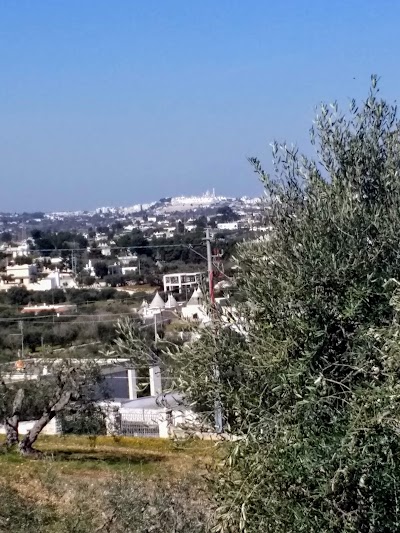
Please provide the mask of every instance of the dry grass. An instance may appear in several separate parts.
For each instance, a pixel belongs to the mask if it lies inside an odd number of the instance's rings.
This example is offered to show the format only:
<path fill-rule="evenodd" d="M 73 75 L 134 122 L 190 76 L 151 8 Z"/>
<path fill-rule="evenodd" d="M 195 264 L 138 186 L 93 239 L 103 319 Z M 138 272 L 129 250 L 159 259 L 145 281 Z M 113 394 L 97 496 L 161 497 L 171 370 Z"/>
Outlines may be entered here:
<path fill-rule="evenodd" d="M 36 474 L 47 469 L 51 465 L 57 468 L 59 473 L 71 476 L 95 478 L 107 476 L 119 471 L 131 471 L 146 477 L 167 473 L 175 478 L 192 471 L 205 471 L 212 457 L 215 447 L 211 441 L 192 440 L 181 442 L 152 438 L 109 437 L 53 436 L 42 436 L 37 442 L 37 449 L 43 452 L 43 457 L 38 460 L 24 458 L 15 452 L 0 453 L 0 476 L 17 475 L 21 473 Z"/>
<path fill-rule="evenodd" d="M 134 530 L 123 525 L 137 522 L 144 512 L 150 513 L 148 518 L 153 525 L 155 533 L 163 531 L 163 523 L 168 527 L 178 516 L 184 518 L 190 526 L 179 531 L 204 531 L 190 525 L 192 520 L 197 521 L 207 512 L 204 476 L 214 454 L 215 446 L 211 441 L 194 440 L 173 442 L 168 440 L 151 438 L 122 438 L 102 437 L 94 438 L 71 436 L 42 436 L 37 443 L 37 447 L 44 455 L 39 459 L 22 458 L 17 452 L 0 451 L 0 491 L 3 499 L 9 497 L 11 504 L 5 502 L 3 512 L 0 504 L 0 533 L 10 530 L 1 528 L 9 505 L 14 505 L 13 509 L 21 509 L 21 516 L 12 531 L 25 531 L 20 524 L 41 524 L 36 526 L 43 533 L 89 533 L 102 530 L 114 533 L 144 532 L 149 530 L 143 525 Z M 110 528 L 101 526 L 115 515 Z M 50 515 L 48 524 L 43 517 Z"/>

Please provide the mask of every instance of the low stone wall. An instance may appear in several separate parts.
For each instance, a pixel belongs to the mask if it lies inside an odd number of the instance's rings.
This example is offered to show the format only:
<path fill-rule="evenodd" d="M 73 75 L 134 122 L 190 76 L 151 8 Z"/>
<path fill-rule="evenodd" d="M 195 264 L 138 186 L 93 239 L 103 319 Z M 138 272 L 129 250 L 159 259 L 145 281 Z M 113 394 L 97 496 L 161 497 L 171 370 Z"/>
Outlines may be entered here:
<path fill-rule="evenodd" d="M 53 418 L 45 427 L 41 433 L 45 435 L 57 435 L 61 434 L 61 428 L 59 423 L 57 419 Z M 26 434 L 32 428 L 36 421 L 23 421 L 19 423 L 19 434 Z M 6 430 L 4 425 L 0 425 L 0 434 L 6 434 Z"/>

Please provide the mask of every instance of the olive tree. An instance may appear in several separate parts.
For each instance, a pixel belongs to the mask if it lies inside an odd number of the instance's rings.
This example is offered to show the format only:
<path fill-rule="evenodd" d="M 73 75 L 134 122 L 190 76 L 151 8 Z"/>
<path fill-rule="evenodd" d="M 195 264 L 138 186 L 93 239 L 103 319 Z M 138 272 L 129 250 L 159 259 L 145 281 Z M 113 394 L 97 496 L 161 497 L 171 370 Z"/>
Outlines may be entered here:
<path fill-rule="evenodd" d="M 21 454 L 26 455 L 37 454 L 34 445 L 43 429 L 57 416 L 69 414 L 84 414 L 88 409 L 93 413 L 102 385 L 102 379 L 99 367 L 94 361 L 63 359 L 43 359 L 39 360 L 27 360 L 16 366 L 10 365 L 3 367 L 0 379 L 0 415 L 6 430 L 6 446 L 11 447 L 17 446 Z M 21 421 L 34 421 L 33 427 L 24 435 L 20 435 L 19 426 Z"/>
<path fill-rule="evenodd" d="M 226 449 L 226 462 L 217 471 L 214 487 L 219 516 L 219 531 L 291 533 L 391 532 L 400 530 L 400 339 L 398 286 L 400 278 L 400 127 L 395 106 L 380 98 L 375 76 L 365 102 L 352 102 L 348 113 L 340 112 L 337 104 L 322 105 L 310 134 L 316 153 L 314 160 L 300 154 L 296 148 L 273 143 L 274 174 L 265 173 L 256 157 L 250 161 L 266 188 L 266 213 L 274 225 L 271 235 L 238 246 L 236 286 L 245 297 L 230 325 L 216 319 L 211 328 L 203 330 L 200 340 L 177 355 L 180 370 L 179 385 L 210 416 L 216 398 L 222 406 L 226 430 L 237 437 Z"/>

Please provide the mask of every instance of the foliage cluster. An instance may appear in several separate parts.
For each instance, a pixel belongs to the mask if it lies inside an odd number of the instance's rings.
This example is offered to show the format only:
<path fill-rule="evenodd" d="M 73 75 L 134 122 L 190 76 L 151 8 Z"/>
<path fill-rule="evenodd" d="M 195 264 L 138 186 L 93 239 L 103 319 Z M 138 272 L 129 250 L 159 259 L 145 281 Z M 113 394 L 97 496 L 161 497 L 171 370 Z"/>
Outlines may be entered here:
<path fill-rule="evenodd" d="M 397 287 L 400 279 L 400 127 L 395 108 L 380 98 L 374 76 L 370 93 L 360 107 L 353 100 L 349 115 L 340 114 L 337 104 L 320 108 L 311 137 L 318 155 L 316 162 L 300 155 L 295 147 L 272 145 L 276 165 L 274 177 L 267 175 L 256 158 L 251 161 L 269 193 L 274 231 L 272 237 L 239 246 L 237 287 L 246 297 L 231 325 L 216 321 L 210 331 L 205 329 L 199 342 L 180 353 L 181 388 L 212 417 L 217 401 L 222 405 L 226 431 L 240 438 L 233 444 L 214 484 L 219 505 L 220 531 L 245 532 L 306 533 L 388 533 L 400 530 L 400 445 L 399 434 L 400 402 L 399 295 Z"/>

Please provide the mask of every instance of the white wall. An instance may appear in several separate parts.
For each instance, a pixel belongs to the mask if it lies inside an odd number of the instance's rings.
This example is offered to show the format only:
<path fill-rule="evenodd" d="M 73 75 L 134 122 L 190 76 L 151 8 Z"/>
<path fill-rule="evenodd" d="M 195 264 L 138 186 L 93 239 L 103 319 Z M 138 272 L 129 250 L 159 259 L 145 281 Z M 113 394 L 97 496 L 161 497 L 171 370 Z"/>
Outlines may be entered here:
<path fill-rule="evenodd" d="M 225 223 L 218 223 L 217 225 L 217 229 L 222 230 L 237 230 L 238 228 L 238 222 L 229 222 Z"/>
<path fill-rule="evenodd" d="M 41 434 L 48 435 L 56 435 L 61 434 L 61 429 L 59 424 L 56 418 L 53 418 L 42 431 Z M 23 421 L 19 423 L 19 434 L 25 434 L 34 427 L 35 421 Z M 4 425 L 0 425 L 0 434 L 6 434 L 6 430 Z"/>

